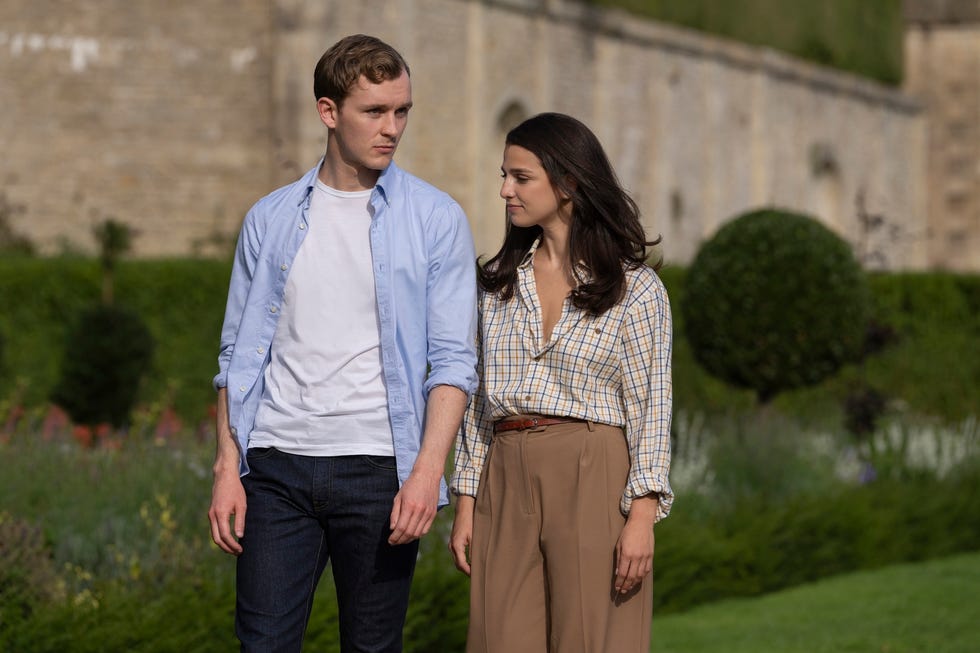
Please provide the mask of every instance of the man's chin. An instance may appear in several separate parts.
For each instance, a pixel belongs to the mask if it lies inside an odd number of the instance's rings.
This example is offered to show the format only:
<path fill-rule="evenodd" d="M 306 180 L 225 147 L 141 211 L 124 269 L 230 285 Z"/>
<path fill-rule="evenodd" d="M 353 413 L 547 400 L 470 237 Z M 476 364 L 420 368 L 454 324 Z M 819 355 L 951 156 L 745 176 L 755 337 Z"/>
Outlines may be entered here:
<path fill-rule="evenodd" d="M 378 171 L 383 171 L 391 162 L 394 156 L 394 152 L 386 155 L 380 155 L 373 157 L 368 161 L 365 162 L 366 167 Z"/>

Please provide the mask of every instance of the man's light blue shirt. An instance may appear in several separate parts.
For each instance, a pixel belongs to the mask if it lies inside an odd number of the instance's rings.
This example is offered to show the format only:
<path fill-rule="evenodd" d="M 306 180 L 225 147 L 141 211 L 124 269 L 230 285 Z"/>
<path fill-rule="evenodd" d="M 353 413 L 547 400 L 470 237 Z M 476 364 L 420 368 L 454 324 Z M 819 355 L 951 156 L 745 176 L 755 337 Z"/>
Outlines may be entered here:
<path fill-rule="evenodd" d="M 452 385 L 471 395 L 476 386 L 475 316 L 476 312 L 475 254 L 469 226 L 461 207 L 447 194 L 391 164 L 381 174 L 369 200 L 373 208 L 370 237 L 380 331 L 382 363 L 399 482 L 406 481 L 420 449 L 428 394 L 436 385 Z M 246 215 L 237 244 L 221 338 L 218 373 L 213 380 L 215 388 L 227 387 L 230 428 L 244 454 L 264 389 L 264 372 L 270 360 L 269 352 L 278 322 L 286 281 L 293 261 L 310 227 L 308 213 L 319 164 L 297 182 L 281 188 L 258 201 Z M 440 506 L 449 502 L 445 482 L 441 483 Z M 249 473 L 245 455 L 241 456 L 241 474 Z"/>

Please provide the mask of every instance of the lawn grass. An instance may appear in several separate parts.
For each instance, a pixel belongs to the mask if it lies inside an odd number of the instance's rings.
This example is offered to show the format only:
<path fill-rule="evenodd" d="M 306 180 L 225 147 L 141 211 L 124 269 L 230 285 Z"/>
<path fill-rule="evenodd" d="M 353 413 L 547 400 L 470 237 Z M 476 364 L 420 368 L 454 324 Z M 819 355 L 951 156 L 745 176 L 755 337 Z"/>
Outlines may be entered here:
<path fill-rule="evenodd" d="M 974 653 L 980 645 L 980 552 L 914 564 L 901 565 L 841 576 L 753 599 L 725 601 L 701 607 L 682 614 L 654 618 L 652 651 L 659 653 L 844 653 L 848 652 L 903 653 Z"/>

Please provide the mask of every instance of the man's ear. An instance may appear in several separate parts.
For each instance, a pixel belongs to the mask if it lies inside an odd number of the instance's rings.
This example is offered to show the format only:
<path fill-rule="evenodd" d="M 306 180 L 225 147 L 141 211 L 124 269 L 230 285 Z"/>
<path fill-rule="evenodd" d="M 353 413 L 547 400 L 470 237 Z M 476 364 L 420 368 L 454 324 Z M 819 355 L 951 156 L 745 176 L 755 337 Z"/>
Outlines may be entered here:
<path fill-rule="evenodd" d="M 326 97 L 322 97 L 317 100 L 317 109 L 321 122 L 326 125 L 330 130 L 336 127 L 339 110 L 339 108 L 334 101 Z"/>

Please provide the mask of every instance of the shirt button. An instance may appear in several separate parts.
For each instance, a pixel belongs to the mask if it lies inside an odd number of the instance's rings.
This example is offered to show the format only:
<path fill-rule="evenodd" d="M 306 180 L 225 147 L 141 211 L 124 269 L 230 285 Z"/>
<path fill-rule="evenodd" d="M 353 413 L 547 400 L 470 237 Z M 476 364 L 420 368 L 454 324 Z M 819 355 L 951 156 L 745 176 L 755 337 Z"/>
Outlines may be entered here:
<path fill-rule="evenodd" d="M 306 225 L 304 223 L 300 223 L 299 225 L 299 229 L 301 230 L 305 230 L 306 229 Z"/>
<path fill-rule="evenodd" d="M 602 331 L 602 329 L 597 327 L 594 330 L 596 334 L 600 334 Z"/>
<path fill-rule="evenodd" d="M 530 395 L 526 395 L 525 398 L 526 401 L 530 401 L 532 400 L 532 396 Z"/>
<path fill-rule="evenodd" d="M 263 347 L 258 347 L 256 350 L 258 354 L 264 354 L 265 351 Z"/>
<path fill-rule="evenodd" d="M 277 313 L 277 309 L 278 310 L 276 306 L 272 306 L 271 308 L 270 306 L 270 312 L 273 313 Z"/>
<path fill-rule="evenodd" d="M 242 392 L 245 392 L 247 389 L 247 387 L 243 385 L 238 389 Z"/>
<path fill-rule="evenodd" d="M 286 264 L 282 264 L 281 266 L 281 270 L 284 271 L 286 271 L 288 267 Z"/>

